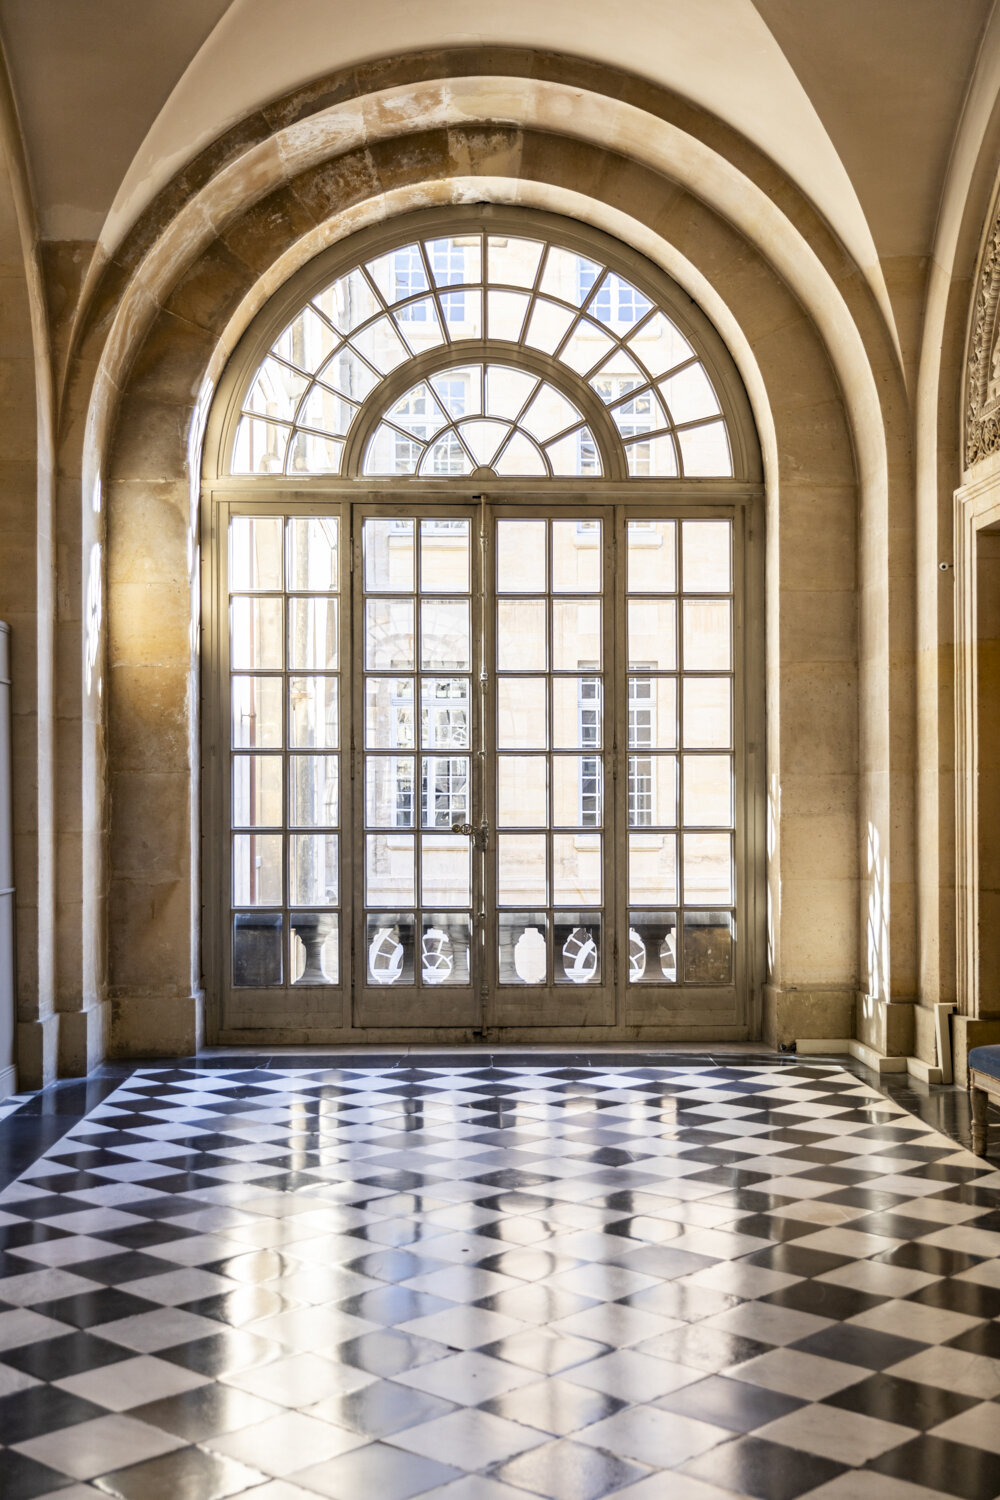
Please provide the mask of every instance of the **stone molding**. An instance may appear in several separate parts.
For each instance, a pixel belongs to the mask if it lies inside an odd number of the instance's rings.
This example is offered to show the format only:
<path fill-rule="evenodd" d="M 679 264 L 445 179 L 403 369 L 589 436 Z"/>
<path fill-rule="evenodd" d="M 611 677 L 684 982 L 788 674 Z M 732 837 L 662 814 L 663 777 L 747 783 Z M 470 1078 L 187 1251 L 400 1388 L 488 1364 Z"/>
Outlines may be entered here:
<path fill-rule="evenodd" d="M 1000 521 L 1000 462 L 992 461 L 978 479 L 958 489 L 954 495 L 955 649 L 956 882 L 956 972 L 958 1009 L 962 1016 L 976 1017 L 978 1009 L 979 984 L 978 893 L 978 783 L 977 556 L 978 532 Z"/>
<path fill-rule="evenodd" d="M 967 396 L 965 416 L 965 470 L 1000 450 L 1000 198 L 994 204 L 985 241 L 979 259 L 969 338 L 967 366 Z"/>

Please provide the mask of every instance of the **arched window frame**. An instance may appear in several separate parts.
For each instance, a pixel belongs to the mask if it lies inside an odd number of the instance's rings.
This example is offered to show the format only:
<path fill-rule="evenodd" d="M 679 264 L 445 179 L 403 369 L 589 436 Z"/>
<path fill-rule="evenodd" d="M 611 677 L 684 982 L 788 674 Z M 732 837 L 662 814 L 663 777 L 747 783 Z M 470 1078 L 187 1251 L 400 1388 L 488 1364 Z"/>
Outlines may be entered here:
<path fill-rule="evenodd" d="M 460 205 L 416 212 L 354 234 L 315 257 L 276 292 L 253 321 L 230 360 L 212 405 L 203 451 L 203 482 L 257 488 L 364 486 L 375 489 L 404 483 L 426 487 L 482 482 L 482 475 L 377 475 L 364 472 L 364 455 L 369 441 L 387 410 L 414 384 L 452 365 L 496 362 L 528 369 L 555 387 L 581 411 L 600 449 L 603 473 L 593 476 L 528 476 L 548 489 L 612 483 L 640 487 L 665 486 L 677 497 L 732 493 L 762 483 L 761 457 L 750 406 L 736 367 L 717 331 L 688 295 L 642 255 L 603 233 L 555 215 L 491 205 Z M 245 397 L 263 361 L 285 328 L 313 298 L 358 266 L 420 240 L 468 233 L 473 230 L 539 239 L 595 260 L 633 285 L 673 322 L 697 355 L 712 383 L 726 428 L 732 460 L 732 476 L 630 475 L 621 436 L 606 405 L 587 381 L 559 359 L 527 345 L 486 338 L 452 341 L 404 360 L 378 382 L 363 401 L 347 436 L 339 473 L 265 474 L 233 473 L 231 460 Z M 490 476 L 491 487 L 516 488 L 525 484 L 525 477 Z"/>
<path fill-rule="evenodd" d="M 494 506 L 627 505 L 631 515 L 653 514 L 650 505 L 678 515 L 687 507 L 709 519 L 732 507 L 744 541 L 743 599 L 740 608 L 745 691 L 742 707 L 743 785 L 742 926 L 735 982 L 746 998 L 742 1016 L 722 1018 L 723 1036 L 743 1037 L 757 1034 L 765 966 L 765 806 L 763 764 L 763 465 L 750 404 L 733 359 L 707 316 L 670 277 L 616 239 L 557 215 L 491 205 L 467 205 L 420 211 L 356 233 L 316 256 L 270 297 L 236 346 L 210 403 L 202 451 L 203 663 L 211 669 L 227 626 L 221 579 L 225 550 L 217 510 L 265 513 L 284 504 L 316 513 L 337 507 L 344 520 L 369 505 L 472 504 L 488 499 Z M 596 260 L 631 283 L 674 323 L 705 366 L 725 422 L 732 460 L 731 476 L 698 477 L 630 474 L 621 437 L 606 406 L 589 384 L 556 358 L 520 344 L 487 339 L 456 341 L 406 360 L 382 379 L 362 402 L 338 473 L 270 474 L 232 473 L 229 463 L 246 393 L 273 344 L 304 306 L 352 268 L 416 241 L 473 229 L 536 238 Z M 411 386 L 450 365 L 494 362 L 529 370 L 548 381 L 579 409 L 601 447 L 604 471 L 598 476 L 507 477 L 478 471 L 465 475 L 366 475 L 363 454 L 383 415 Z M 215 831 L 226 819 L 220 775 L 205 776 L 202 807 L 208 904 L 226 897 Z M 211 919 L 205 929 L 205 962 L 215 1032 L 228 1041 L 245 1040 L 252 1034 L 225 1021 L 218 994 L 229 938 Z M 351 1011 L 351 985 L 344 978 L 341 1022 L 306 1036 L 298 1015 L 249 1024 L 292 1028 L 295 1040 L 389 1039 Z M 206 770 L 218 762 L 223 709 L 212 701 L 214 690 L 207 672 L 203 748 Z M 663 1033 L 664 1019 L 639 999 L 626 1026 Z M 679 1035 L 703 1035 L 702 1020 L 692 1011 L 680 1024 Z M 349 550 L 351 574 L 360 555 L 354 542 Z M 351 976 L 361 972 L 351 946 Z"/>

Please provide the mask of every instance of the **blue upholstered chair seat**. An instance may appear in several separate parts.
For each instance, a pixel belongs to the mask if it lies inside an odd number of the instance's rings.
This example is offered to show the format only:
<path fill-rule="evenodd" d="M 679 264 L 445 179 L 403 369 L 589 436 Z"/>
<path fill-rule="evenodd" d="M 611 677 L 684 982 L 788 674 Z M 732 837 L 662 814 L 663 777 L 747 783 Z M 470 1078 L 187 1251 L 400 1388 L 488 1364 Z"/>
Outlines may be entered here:
<path fill-rule="evenodd" d="M 968 1053 L 968 1063 L 970 1068 L 991 1078 L 1000 1080 L 1000 1045 L 977 1046 Z"/>

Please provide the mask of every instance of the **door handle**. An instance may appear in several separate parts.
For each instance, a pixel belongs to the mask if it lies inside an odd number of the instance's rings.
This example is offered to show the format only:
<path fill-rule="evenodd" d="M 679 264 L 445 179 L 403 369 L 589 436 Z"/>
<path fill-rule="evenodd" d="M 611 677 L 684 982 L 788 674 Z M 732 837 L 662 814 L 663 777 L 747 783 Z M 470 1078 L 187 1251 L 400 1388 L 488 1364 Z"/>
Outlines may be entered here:
<path fill-rule="evenodd" d="M 452 823 L 452 833 L 459 834 L 472 838 L 476 847 L 484 850 L 487 846 L 489 831 L 488 819 L 484 818 L 478 828 L 468 822 Z"/>

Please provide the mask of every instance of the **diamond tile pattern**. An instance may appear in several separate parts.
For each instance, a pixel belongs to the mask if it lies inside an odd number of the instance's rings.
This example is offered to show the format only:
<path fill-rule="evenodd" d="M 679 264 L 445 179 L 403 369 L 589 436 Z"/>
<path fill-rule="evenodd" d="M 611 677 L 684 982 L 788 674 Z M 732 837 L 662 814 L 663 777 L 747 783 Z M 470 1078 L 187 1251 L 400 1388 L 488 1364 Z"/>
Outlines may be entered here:
<path fill-rule="evenodd" d="M 263 1067 L 242 1063 L 137 1068 L 0 1192 L 0 1494 L 30 1500 L 59 1493 L 206 1500 L 231 1496 L 481 1500 L 755 1496 L 765 1500 L 831 1497 L 1000 1497 L 1000 1172 L 833 1063 L 749 1058 L 724 1064 L 498 1054 L 492 1061 L 456 1054 Z"/>

